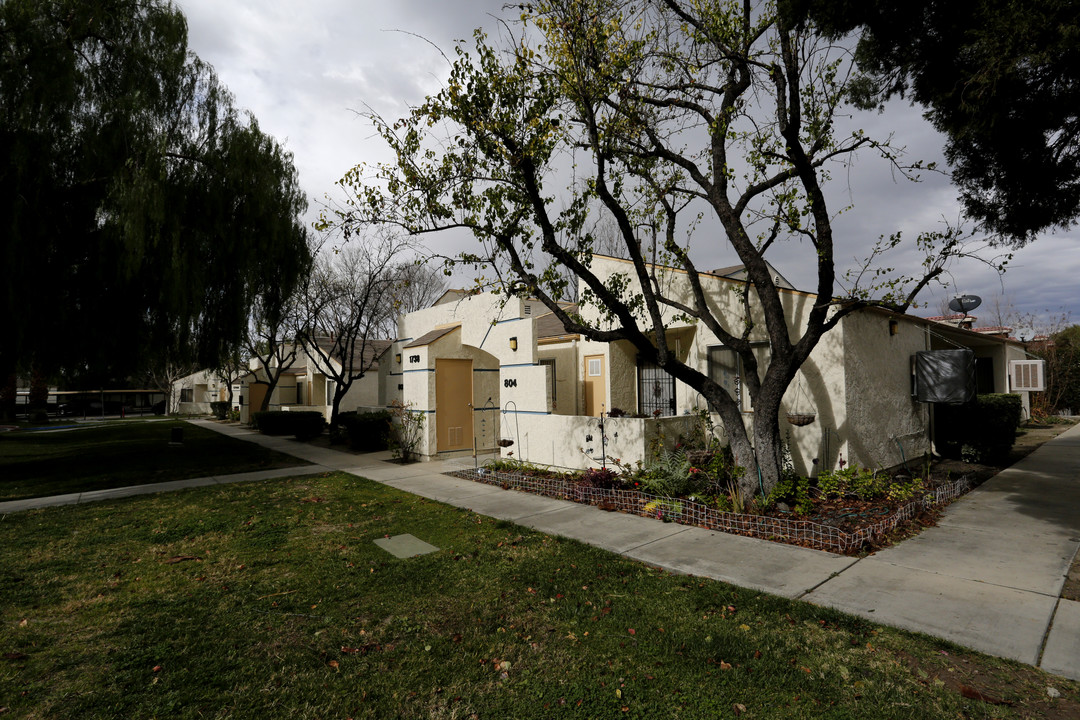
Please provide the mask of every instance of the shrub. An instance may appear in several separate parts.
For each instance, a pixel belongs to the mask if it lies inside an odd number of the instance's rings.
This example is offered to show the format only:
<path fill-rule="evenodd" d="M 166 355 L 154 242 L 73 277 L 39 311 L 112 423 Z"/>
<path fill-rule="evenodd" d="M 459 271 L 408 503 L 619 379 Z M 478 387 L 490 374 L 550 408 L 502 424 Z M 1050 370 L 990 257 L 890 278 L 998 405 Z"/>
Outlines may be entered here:
<path fill-rule="evenodd" d="M 383 410 L 363 413 L 350 412 L 338 414 L 337 441 L 347 440 L 352 449 L 360 451 L 371 451 L 384 450 L 389 448 L 392 417 L 390 412 Z"/>
<path fill-rule="evenodd" d="M 709 489 L 710 481 L 709 474 L 698 468 L 693 467 L 683 451 L 677 450 L 672 452 L 663 452 L 658 456 L 646 463 L 637 478 L 643 491 L 662 496 L 681 496 L 704 493 Z"/>
<path fill-rule="evenodd" d="M 229 405 L 228 401 L 216 401 L 210 403 L 211 411 L 215 418 L 219 420 L 225 420 L 229 411 Z"/>
<path fill-rule="evenodd" d="M 425 412 L 411 409 L 412 403 L 404 404 L 396 400 L 392 403 L 390 413 L 393 419 L 393 428 L 390 445 L 394 458 L 404 462 L 410 462 L 417 459 L 418 451 L 424 430 L 425 420 Z"/>
<path fill-rule="evenodd" d="M 963 405 L 935 405 L 936 440 L 943 455 L 971 462 L 1000 462 L 1006 458 L 1014 442 L 1022 408 L 1020 396 L 1012 394 L 988 394 L 977 396 L 975 400 Z"/>
<path fill-rule="evenodd" d="M 780 502 L 790 505 L 795 513 L 799 515 L 807 515 L 812 509 L 812 503 L 810 493 L 810 480 L 793 473 L 784 473 L 775 485 L 766 499 L 766 505 L 775 505 Z"/>
<path fill-rule="evenodd" d="M 611 489 L 620 489 L 624 487 L 625 483 L 619 474 L 608 468 L 587 468 L 581 476 L 581 482 L 590 486 L 598 488 Z"/>
<path fill-rule="evenodd" d="M 287 412 L 286 414 L 294 416 L 293 425 L 293 433 L 298 440 L 304 441 L 312 439 L 322 434 L 326 427 L 326 420 L 322 413 L 318 411 Z"/>
<path fill-rule="evenodd" d="M 302 411 L 298 412 L 282 411 L 255 412 L 252 417 L 253 425 L 262 433 L 268 435 L 295 435 L 298 439 L 305 440 L 311 439 L 321 434 L 326 424 L 322 413 L 318 411 Z"/>
<path fill-rule="evenodd" d="M 357 414 L 357 411 L 347 411 L 338 413 L 337 420 L 337 425 L 331 427 L 329 437 L 331 444 L 341 444 L 347 442 L 349 438 L 348 428 L 355 422 L 354 419 Z"/>

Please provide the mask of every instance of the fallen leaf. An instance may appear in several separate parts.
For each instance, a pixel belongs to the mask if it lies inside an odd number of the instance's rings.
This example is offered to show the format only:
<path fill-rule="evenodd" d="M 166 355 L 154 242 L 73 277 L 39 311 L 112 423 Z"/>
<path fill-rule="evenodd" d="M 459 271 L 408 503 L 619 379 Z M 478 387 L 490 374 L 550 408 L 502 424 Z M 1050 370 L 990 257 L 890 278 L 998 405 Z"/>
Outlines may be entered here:
<path fill-rule="evenodd" d="M 732 666 L 731 664 L 724 661 L 721 661 L 719 665 L 721 670 L 729 670 L 733 667 Z"/>
<path fill-rule="evenodd" d="M 742 704 L 736 703 L 732 706 L 736 716 L 746 712 L 746 707 Z"/>
<path fill-rule="evenodd" d="M 334 660 L 330 660 L 328 664 L 330 665 L 328 666 L 335 668 L 335 669 L 339 668 L 339 664 L 338 661 Z"/>
<path fill-rule="evenodd" d="M 203 559 L 201 557 L 188 555 L 177 555 L 179 556 L 174 556 L 165 561 L 166 564 L 173 564 L 186 561 L 200 561 Z"/>
<path fill-rule="evenodd" d="M 636 630 L 632 628 L 629 628 L 627 632 L 631 635 L 636 635 Z"/>
<path fill-rule="evenodd" d="M 155 665 L 152 670 L 152 672 L 156 673 L 162 671 L 163 667 L 159 665 Z"/>
<path fill-rule="evenodd" d="M 986 695 L 973 687 L 965 685 L 960 685 L 960 691 L 961 695 L 966 698 L 991 704 L 1013 706 L 1012 702 Z"/>
<path fill-rule="evenodd" d="M 28 623 L 28 619 L 22 619 L 18 624 L 19 627 L 26 627 Z"/>

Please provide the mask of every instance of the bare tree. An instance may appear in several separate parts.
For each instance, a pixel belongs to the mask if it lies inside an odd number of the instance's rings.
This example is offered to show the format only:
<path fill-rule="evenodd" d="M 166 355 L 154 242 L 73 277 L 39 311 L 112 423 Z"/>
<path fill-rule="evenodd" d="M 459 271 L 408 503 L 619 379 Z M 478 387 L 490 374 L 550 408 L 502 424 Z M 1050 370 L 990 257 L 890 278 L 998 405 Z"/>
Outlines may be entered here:
<path fill-rule="evenodd" d="M 269 289 L 257 298 L 252 310 L 251 323 L 245 348 L 258 362 L 265 378 L 256 376 L 255 383 L 265 385 L 266 389 L 258 411 L 266 412 L 269 408 L 271 399 L 283 373 L 295 362 L 299 348 L 297 339 L 295 294 L 285 299 L 273 296 L 273 289 Z"/>
<path fill-rule="evenodd" d="M 431 260 L 419 260 L 412 262 L 398 263 L 391 271 L 391 282 L 393 287 L 392 310 L 385 327 L 381 328 L 383 336 L 388 337 L 396 335 L 396 316 L 409 313 L 429 307 L 442 296 L 448 286 L 445 273 Z"/>
<path fill-rule="evenodd" d="M 355 382 L 376 366 L 389 341 L 385 334 L 394 317 L 396 308 L 404 301 L 421 302 L 424 295 L 421 287 L 402 287 L 403 277 L 416 278 L 421 285 L 423 274 L 405 275 L 408 265 L 399 265 L 394 262 L 408 247 L 405 242 L 392 236 L 356 237 L 339 250 L 321 255 L 317 260 L 300 302 L 299 339 L 318 370 L 334 383 L 330 427 L 336 426 L 342 400 Z"/>
<path fill-rule="evenodd" d="M 176 405 L 177 400 L 173 391 L 176 382 L 196 371 L 196 366 L 190 362 L 179 361 L 165 356 L 160 356 L 148 365 L 145 371 L 146 380 L 152 388 L 163 393 L 165 397 L 165 414 L 169 415 L 176 411 Z"/>

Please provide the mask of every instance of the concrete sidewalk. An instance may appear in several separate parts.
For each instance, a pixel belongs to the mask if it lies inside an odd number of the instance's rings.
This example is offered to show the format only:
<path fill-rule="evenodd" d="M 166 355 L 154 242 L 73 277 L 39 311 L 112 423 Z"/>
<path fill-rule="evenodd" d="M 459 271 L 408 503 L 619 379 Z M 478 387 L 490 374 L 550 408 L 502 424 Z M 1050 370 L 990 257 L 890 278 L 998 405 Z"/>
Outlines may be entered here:
<path fill-rule="evenodd" d="M 1066 574 L 1080 546 L 1080 426 L 1074 427 L 948 507 L 938 525 L 901 544 L 860 559 L 632 516 L 449 477 L 441 473 L 473 465 L 471 459 L 440 461 L 403 466 L 387 462 L 389 453 L 350 454 L 205 420 L 193 423 L 309 461 L 312 466 L 84 493 L 79 502 L 209 484 L 339 470 L 366 477 L 398 489 L 604 548 L 672 571 L 699 575 L 774 594 L 829 606 L 881 623 L 934 635 L 983 652 L 1021 661 L 1073 679 L 1080 679 L 1080 602 L 1058 599 Z M 19 508 L 0 502 L 0 513 L 74 501 L 57 497 L 23 501 Z"/>

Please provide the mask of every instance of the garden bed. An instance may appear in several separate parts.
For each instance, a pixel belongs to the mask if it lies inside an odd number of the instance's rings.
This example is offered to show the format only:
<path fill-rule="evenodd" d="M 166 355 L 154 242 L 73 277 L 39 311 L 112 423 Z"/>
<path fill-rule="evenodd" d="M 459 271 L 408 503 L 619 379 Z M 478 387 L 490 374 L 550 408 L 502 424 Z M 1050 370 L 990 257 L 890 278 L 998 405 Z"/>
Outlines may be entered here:
<path fill-rule="evenodd" d="M 898 528 L 913 521 L 925 512 L 948 503 L 970 490 L 975 484 L 966 476 L 943 483 L 914 498 L 903 501 L 883 499 L 868 501 L 853 499 L 817 500 L 811 512 L 801 517 L 774 507 L 756 514 L 725 511 L 691 498 L 668 498 L 636 490 L 593 487 L 570 476 L 479 468 L 446 473 L 452 476 L 521 491 L 593 505 L 605 510 L 616 511 L 723 532 L 764 539 L 847 555 L 855 555 L 879 544 Z"/>

